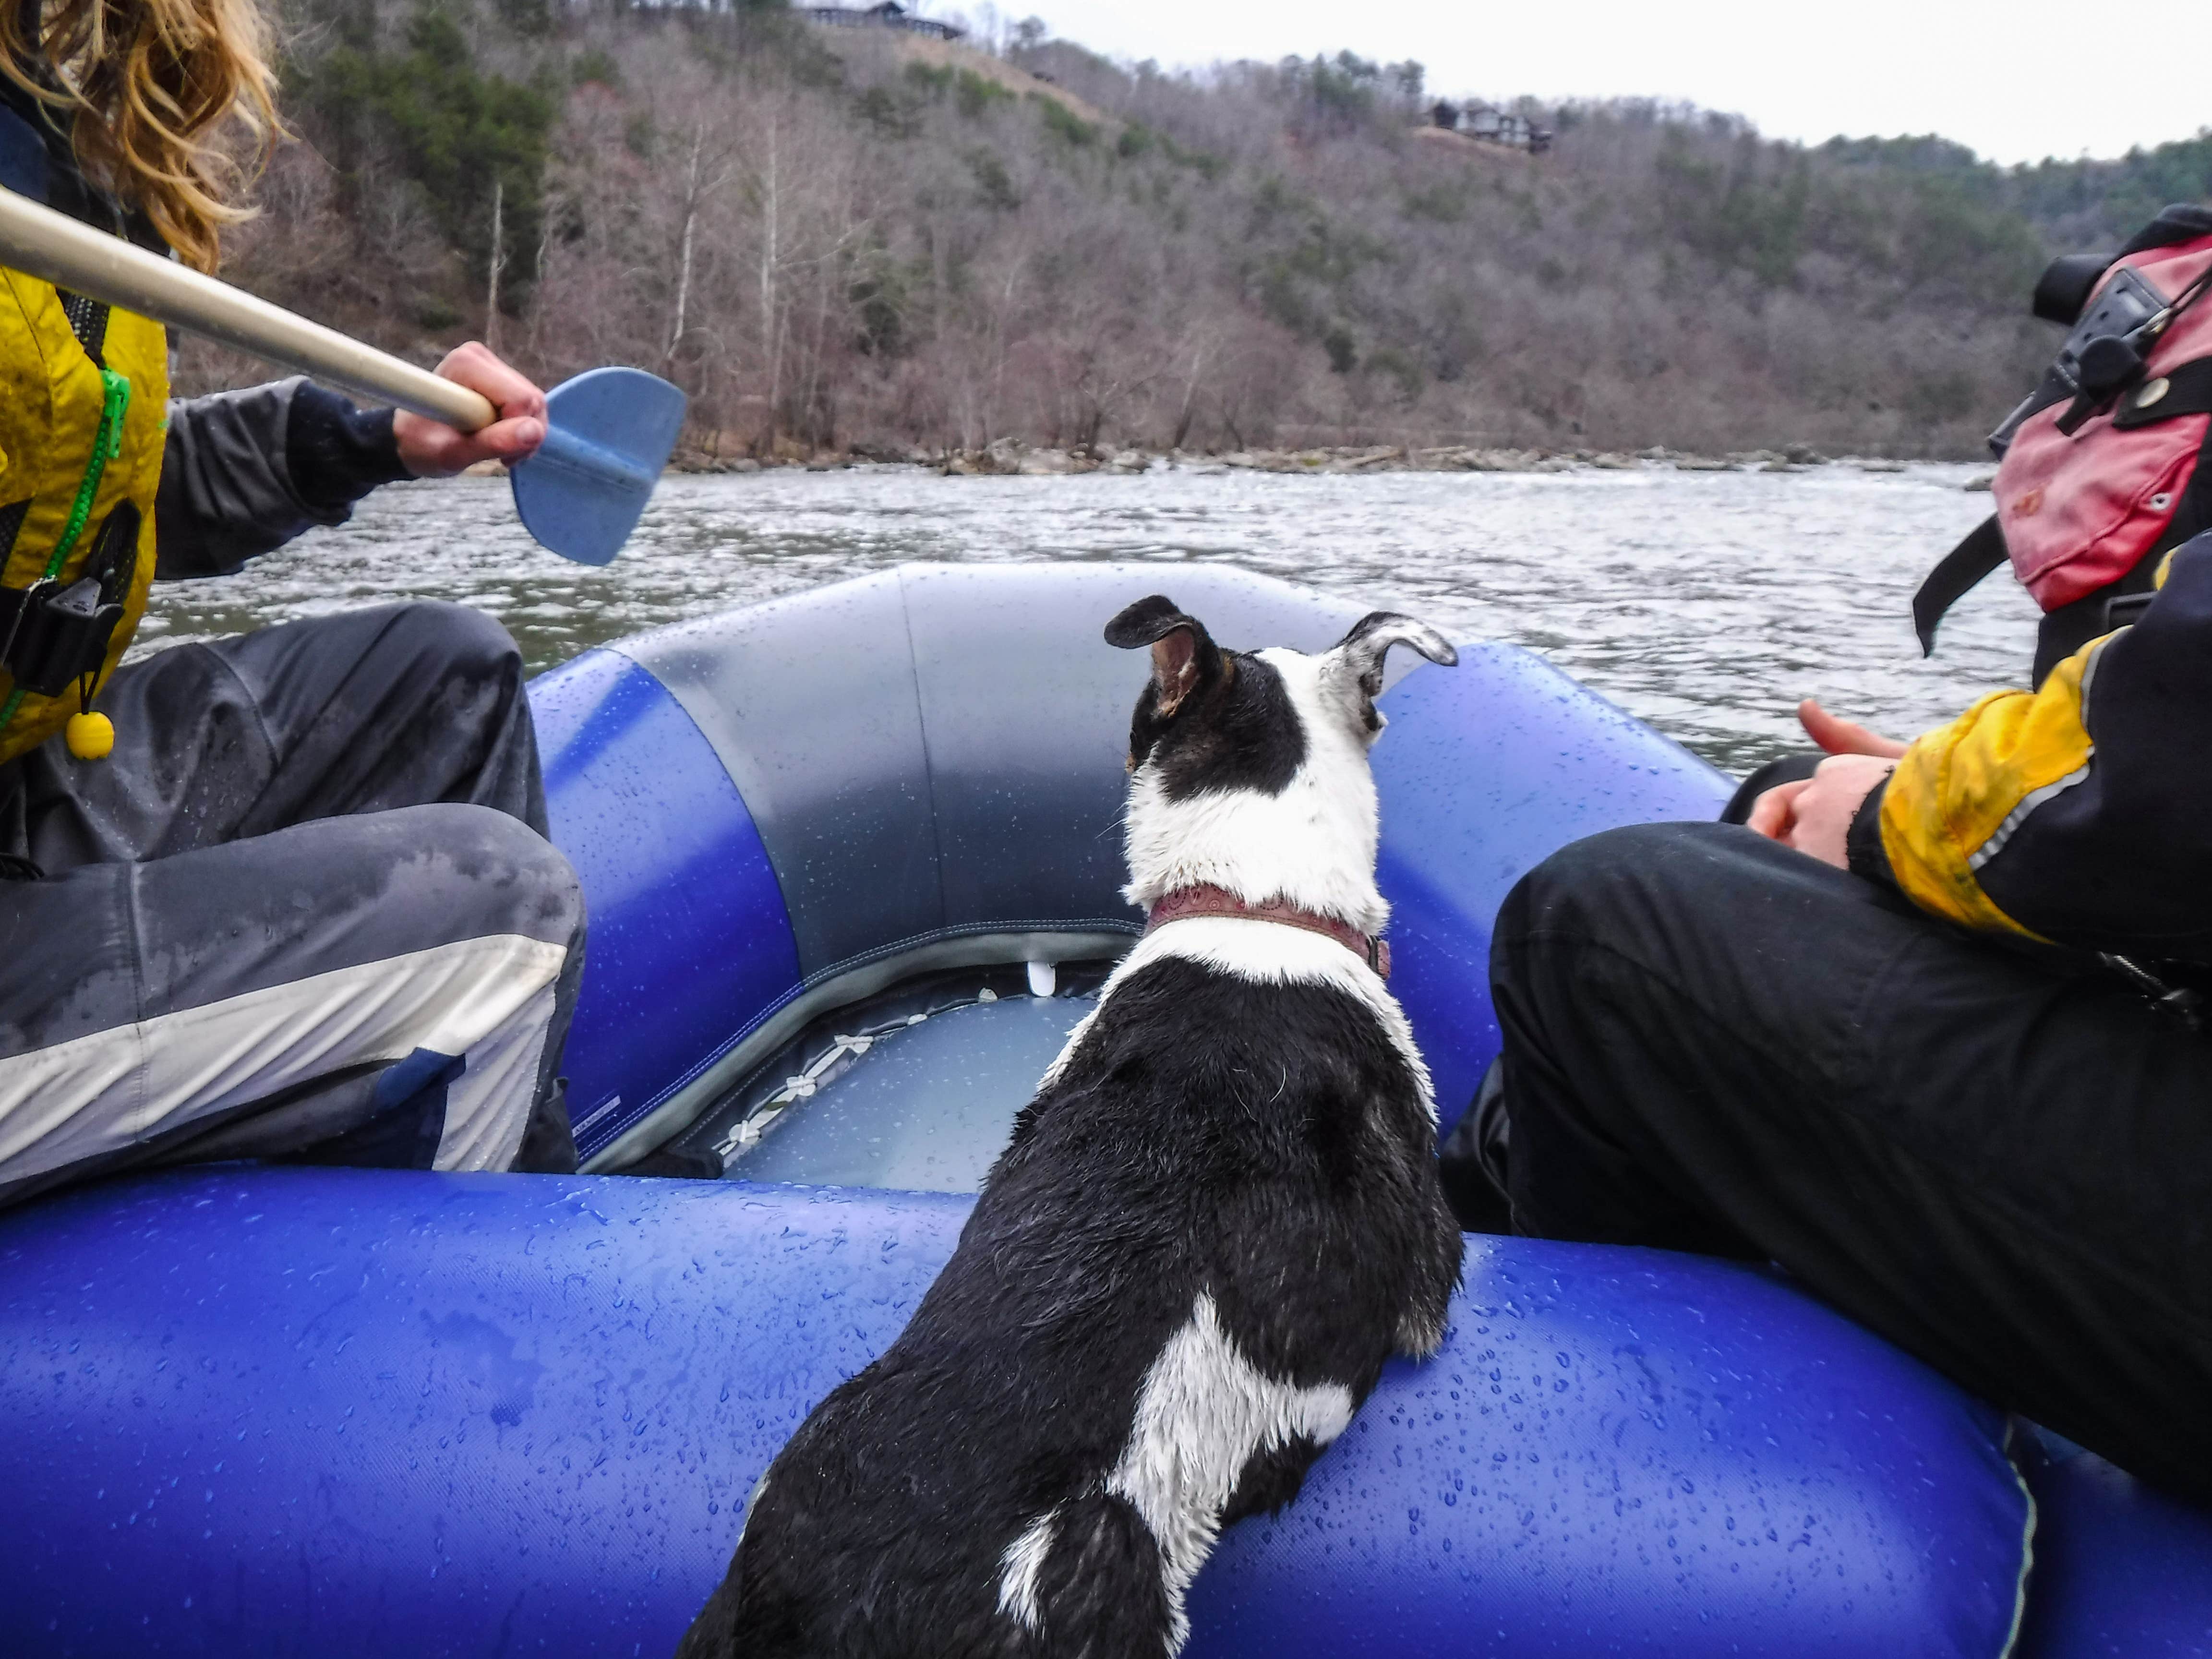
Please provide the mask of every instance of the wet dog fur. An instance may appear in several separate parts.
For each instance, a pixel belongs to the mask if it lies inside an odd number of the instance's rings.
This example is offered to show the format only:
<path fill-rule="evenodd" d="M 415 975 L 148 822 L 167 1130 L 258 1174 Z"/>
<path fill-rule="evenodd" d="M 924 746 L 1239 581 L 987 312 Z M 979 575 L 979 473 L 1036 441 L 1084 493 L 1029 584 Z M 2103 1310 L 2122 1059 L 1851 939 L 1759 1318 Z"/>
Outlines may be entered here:
<path fill-rule="evenodd" d="M 678 1650 L 686 1659 L 1165 1659 L 1185 1640 L 1185 1594 L 1224 1527 L 1285 1504 L 1376 1383 L 1387 1358 L 1433 1351 L 1460 1269 L 1462 1237 L 1437 1180 L 1431 1083 L 1400 1006 L 1364 960 L 1332 937 L 1259 919 L 1194 915 L 1151 932 L 1116 970 L 1019 1117 L 951 1259 L 891 1348 L 822 1401 L 778 1456 L 753 1497 L 729 1572 Z M 1114 618 L 1107 640 L 1152 655 L 1131 730 L 1127 896 L 1142 907 L 1188 885 L 1222 886 L 1252 904 L 1278 898 L 1372 935 L 1388 915 L 1374 882 L 1377 808 L 1366 754 L 1383 723 L 1375 707 L 1386 651 L 1404 642 L 1437 663 L 1456 660 L 1441 636 L 1404 617 L 1371 614 L 1327 653 L 1225 652 L 1166 598 L 1152 597 Z"/>

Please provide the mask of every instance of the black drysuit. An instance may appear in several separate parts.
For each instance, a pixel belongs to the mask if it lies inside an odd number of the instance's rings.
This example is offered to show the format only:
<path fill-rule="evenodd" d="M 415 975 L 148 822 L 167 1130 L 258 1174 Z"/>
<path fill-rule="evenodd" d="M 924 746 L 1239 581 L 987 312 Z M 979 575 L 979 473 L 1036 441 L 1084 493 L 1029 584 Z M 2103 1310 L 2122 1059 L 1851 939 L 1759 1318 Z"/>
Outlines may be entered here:
<path fill-rule="evenodd" d="M 2002 932 L 1939 914 L 1895 872 L 1897 784 L 1871 798 L 1852 830 L 1849 874 L 1725 823 L 1623 829 L 1570 847 L 1527 877 L 1502 907 L 1492 952 L 1512 1223 L 1525 1232 L 1772 1259 L 1863 1322 L 1985 1395 L 2163 1485 L 2212 1497 L 2212 1042 L 2111 954 L 2182 988 L 2212 982 L 2212 804 L 2197 727 L 2212 721 L 2212 535 L 2178 550 L 2161 591 L 2137 623 L 2087 648 L 2074 681 L 2054 673 L 2035 697 L 2073 721 L 1991 699 L 1918 751 L 2007 718 L 2021 735 L 2000 757 L 2031 753 L 2045 725 L 2074 732 L 2079 765 L 1970 832 L 1972 876 L 2010 924 Z M 1998 765 L 1954 761 L 1932 774 L 1953 799 L 2003 775 Z M 1471 1122 L 1447 1160 L 1482 1138 Z M 1961 809 L 1922 840 L 1971 817 Z"/>

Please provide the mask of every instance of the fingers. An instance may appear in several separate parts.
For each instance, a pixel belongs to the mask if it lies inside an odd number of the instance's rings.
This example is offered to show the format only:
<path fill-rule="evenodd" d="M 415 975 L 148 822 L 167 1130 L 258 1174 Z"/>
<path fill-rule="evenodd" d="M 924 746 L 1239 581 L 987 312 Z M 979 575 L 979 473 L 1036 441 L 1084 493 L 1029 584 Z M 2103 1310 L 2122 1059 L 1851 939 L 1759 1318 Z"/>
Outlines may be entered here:
<path fill-rule="evenodd" d="M 1830 755 L 1865 755 L 1894 758 L 1905 754 L 1907 744 L 1875 732 L 1859 724 L 1829 713 L 1817 701 L 1808 698 L 1800 703 L 1797 712 L 1802 726 L 1815 744 Z"/>
<path fill-rule="evenodd" d="M 1832 756 L 1821 763 L 1814 777 L 1794 801 L 1785 842 L 1794 848 L 1839 869 L 1848 869 L 1850 830 L 1869 795 L 1893 770 L 1894 763 L 1884 757 L 1851 754 Z"/>
<path fill-rule="evenodd" d="M 448 353 L 437 369 L 438 374 L 481 393 L 494 404 L 503 422 L 520 417 L 543 422 L 546 414 L 544 392 L 479 343 L 471 341 Z"/>
<path fill-rule="evenodd" d="M 402 411 L 394 417 L 394 434 L 402 463 L 411 475 L 420 477 L 448 477 L 483 460 L 497 460 L 511 464 L 528 459 L 543 441 L 546 427 L 543 419 L 525 417 L 500 421 L 473 434 L 463 434 L 441 423 Z"/>
<path fill-rule="evenodd" d="M 1803 780 L 1776 786 L 1758 796 L 1746 821 L 1747 827 L 1771 840 L 1786 841 L 1794 823 L 1796 801 L 1810 787 L 1811 780 Z"/>
<path fill-rule="evenodd" d="M 478 343 L 470 342 L 447 354 L 436 371 L 441 376 L 480 393 L 493 404 L 498 418 L 477 432 L 466 434 L 404 411 L 395 416 L 395 434 L 403 465 L 416 477 L 449 476 L 486 459 L 514 464 L 530 458 L 544 441 L 547 426 L 546 398 L 539 388 Z"/>
<path fill-rule="evenodd" d="M 543 441 L 546 427 L 542 418 L 522 417 L 504 419 L 465 437 L 465 443 L 481 452 L 462 465 L 471 465 L 478 459 L 493 459 L 512 463 L 529 458 Z"/>

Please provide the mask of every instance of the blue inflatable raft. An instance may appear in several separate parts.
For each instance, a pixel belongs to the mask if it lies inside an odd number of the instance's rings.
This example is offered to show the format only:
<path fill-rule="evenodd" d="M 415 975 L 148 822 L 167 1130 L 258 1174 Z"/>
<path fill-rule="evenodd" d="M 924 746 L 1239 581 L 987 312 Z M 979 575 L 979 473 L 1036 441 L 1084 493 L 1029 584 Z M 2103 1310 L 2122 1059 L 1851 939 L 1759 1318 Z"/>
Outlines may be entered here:
<path fill-rule="evenodd" d="M 0 1654 L 665 1655 L 721 1575 L 753 1482 L 816 1400 L 889 1343 L 944 1260 L 1012 1115 L 1139 922 L 1119 898 L 1121 750 L 1142 665 L 1099 640 L 1107 616 L 1162 586 L 1231 644 L 1328 644 L 1361 608 L 1216 565 L 911 568 L 595 650 L 534 684 L 556 837 L 584 877 L 592 933 L 568 1069 L 587 1174 L 568 1178 L 217 1167 L 99 1184 L 0 1216 Z M 2005 1419 L 1768 1273 L 1656 1252 L 1477 1237 L 1442 1355 L 1393 1370 L 1289 1510 L 1232 1529 L 1194 1591 L 1192 1656 L 2212 1654 L 2212 1524 L 2084 1454 Z M 1485 975 L 1490 918 L 1514 878 L 1563 842 L 1620 823 L 1713 814 L 1727 785 L 1702 764 L 1521 651 L 1474 645 L 1455 672 L 1420 668 L 1389 689 L 1376 766 L 1398 991 L 1452 1113 L 1497 1048 Z"/>

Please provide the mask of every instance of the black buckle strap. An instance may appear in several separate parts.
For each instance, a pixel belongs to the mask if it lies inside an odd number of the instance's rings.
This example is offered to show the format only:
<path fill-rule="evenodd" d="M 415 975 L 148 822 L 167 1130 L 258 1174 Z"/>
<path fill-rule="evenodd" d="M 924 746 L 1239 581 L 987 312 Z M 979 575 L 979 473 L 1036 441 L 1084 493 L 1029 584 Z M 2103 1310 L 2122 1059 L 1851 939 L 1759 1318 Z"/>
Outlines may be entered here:
<path fill-rule="evenodd" d="M 2112 422 L 2116 429 L 2131 430 L 2185 416 L 2212 413 L 2212 357 L 2195 359 L 2136 387 L 2121 398 Z"/>
<path fill-rule="evenodd" d="M 1916 633 L 1925 655 L 1932 655 L 1937 627 L 1946 614 L 1964 595 L 2008 560 L 2008 554 L 1998 516 L 1992 514 L 1962 540 L 1929 574 L 1914 596 L 1911 607 Z"/>
<path fill-rule="evenodd" d="M 125 606 L 106 599 L 100 580 L 87 575 L 67 587 L 44 579 L 22 590 L 0 587 L 0 660 L 16 687 L 43 697 L 57 697 L 73 684 L 100 672 Z"/>
<path fill-rule="evenodd" d="M 2047 370 L 2036 389 L 2018 404 L 1985 441 L 1993 456 L 2001 461 L 2005 457 L 2021 426 L 2043 410 L 2073 399 L 2078 389 L 2055 368 Z"/>
<path fill-rule="evenodd" d="M 2106 631 L 2109 632 L 2135 624 L 2157 597 L 2156 591 L 2114 596 L 2106 601 Z"/>
<path fill-rule="evenodd" d="M 2131 985 L 2156 1011 L 2177 1020 L 2192 1032 L 2202 1035 L 2204 1030 L 2206 1000 L 2203 993 L 2193 987 L 2173 984 L 2162 975 L 2125 956 L 2100 951 L 2097 957 L 2108 969 Z"/>
<path fill-rule="evenodd" d="M 2148 360 L 2176 320 L 2199 303 L 2212 288 L 2212 276 L 2200 276 L 2170 301 L 2132 268 L 2120 268 L 2096 299 L 2093 309 L 2075 325 L 2038 388 L 1989 437 L 1990 450 L 2002 460 L 2023 422 L 2062 400 L 2069 404 L 2056 424 L 2059 432 L 2071 437 L 2091 418 L 2136 402 L 2144 389 Z"/>
<path fill-rule="evenodd" d="M 2212 357 L 2195 360 L 2119 393 L 2116 399 L 2112 420 L 2116 429 L 2130 430 L 2185 415 L 2212 412 Z M 2070 426 L 2062 422 L 2061 429 L 2071 435 L 2096 410 L 2094 402 L 2083 404 L 2075 385 L 2055 369 L 2048 371 L 2035 392 L 2022 402 L 1990 438 L 1991 450 L 2002 459 L 2019 427 L 2040 411 L 2069 400 L 2081 406 L 2068 411 Z"/>
<path fill-rule="evenodd" d="M 101 526 L 89 556 L 76 580 L 65 586 L 54 578 L 42 578 L 22 589 L 0 588 L 0 660 L 16 688 L 46 697 L 58 696 L 73 683 L 81 684 L 84 706 L 88 708 L 116 629 L 121 621 L 135 564 L 142 515 L 133 502 L 119 502 Z"/>

